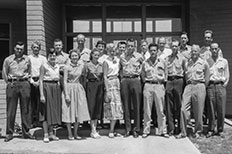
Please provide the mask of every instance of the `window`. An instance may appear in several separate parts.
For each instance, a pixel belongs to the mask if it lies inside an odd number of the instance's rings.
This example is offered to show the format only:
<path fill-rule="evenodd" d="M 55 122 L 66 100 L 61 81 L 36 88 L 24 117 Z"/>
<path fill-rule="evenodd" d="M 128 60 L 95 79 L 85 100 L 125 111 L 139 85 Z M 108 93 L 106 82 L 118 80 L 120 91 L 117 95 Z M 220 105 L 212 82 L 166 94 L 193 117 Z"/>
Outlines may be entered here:
<path fill-rule="evenodd" d="M 3 64 L 4 59 L 8 56 L 9 56 L 10 52 L 9 50 L 11 49 L 9 49 L 10 43 L 10 25 L 7 23 L 0 23 L 0 48 L 2 52 L 1 53 L 0 62 L 1 60 L 0 67 L 0 74 L 1 72 L 1 71 Z M 1 76 L 0 76 L 1 79 L 3 77 Z"/>

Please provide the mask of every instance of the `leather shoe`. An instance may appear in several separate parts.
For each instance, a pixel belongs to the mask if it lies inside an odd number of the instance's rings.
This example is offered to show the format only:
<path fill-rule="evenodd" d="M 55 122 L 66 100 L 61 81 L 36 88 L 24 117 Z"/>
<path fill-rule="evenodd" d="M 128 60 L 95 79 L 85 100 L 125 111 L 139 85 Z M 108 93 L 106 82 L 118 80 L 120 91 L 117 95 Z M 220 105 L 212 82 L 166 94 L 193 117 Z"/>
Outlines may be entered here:
<path fill-rule="evenodd" d="M 208 138 L 214 135 L 215 134 L 211 131 L 209 131 L 206 136 L 206 138 Z"/>
<path fill-rule="evenodd" d="M 179 134 L 175 136 L 177 140 L 178 139 L 185 138 L 187 136 L 185 135 L 184 135 L 180 133 L 181 134 Z"/>
<path fill-rule="evenodd" d="M 29 133 L 23 135 L 24 139 L 35 139 L 35 136 L 34 136 Z"/>
<path fill-rule="evenodd" d="M 8 142 L 13 139 L 13 135 L 7 135 L 5 139 L 4 138 L 4 142 Z"/>
<path fill-rule="evenodd" d="M 129 137 L 131 135 L 130 131 L 127 131 L 124 135 L 124 137 Z"/>
<path fill-rule="evenodd" d="M 224 136 L 223 132 L 219 132 L 216 134 L 222 138 L 225 138 L 225 134 Z"/>
<path fill-rule="evenodd" d="M 137 132 L 133 132 L 133 136 L 134 138 L 138 138 L 139 134 Z"/>

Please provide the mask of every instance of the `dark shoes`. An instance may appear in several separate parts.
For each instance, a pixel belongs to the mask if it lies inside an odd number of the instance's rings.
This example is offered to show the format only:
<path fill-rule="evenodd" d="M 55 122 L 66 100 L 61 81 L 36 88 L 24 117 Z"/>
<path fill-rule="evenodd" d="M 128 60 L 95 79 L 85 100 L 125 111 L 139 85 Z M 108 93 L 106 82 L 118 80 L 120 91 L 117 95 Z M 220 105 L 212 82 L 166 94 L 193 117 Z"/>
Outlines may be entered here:
<path fill-rule="evenodd" d="M 198 132 L 200 133 L 194 133 L 192 136 L 193 138 L 202 139 L 204 136 L 202 132 Z"/>
<path fill-rule="evenodd" d="M 23 136 L 24 139 L 35 139 L 35 136 L 34 136 L 29 133 L 25 134 Z"/>
<path fill-rule="evenodd" d="M 224 136 L 223 132 L 219 132 L 215 135 L 222 137 L 220 138 L 225 138 L 225 134 Z"/>
<path fill-rule="evenodd" d="M 124 135 L 124 137 L 129 137 L 131 134 L 130 130 L 129 132 L 128 130 Z"/>
<path fill-rule="evenodd" d="M 13 139 L 13 135 L 10 134 L 9 136 L 8 134 L 4 140 L 4 142 L 8 142 Z"/>
<path fill-rule="evenodd" d="M 138 138 L 139 136 L 140 135 L 136 132 L 133 132 L 133 136 L 134 138 Z"/>

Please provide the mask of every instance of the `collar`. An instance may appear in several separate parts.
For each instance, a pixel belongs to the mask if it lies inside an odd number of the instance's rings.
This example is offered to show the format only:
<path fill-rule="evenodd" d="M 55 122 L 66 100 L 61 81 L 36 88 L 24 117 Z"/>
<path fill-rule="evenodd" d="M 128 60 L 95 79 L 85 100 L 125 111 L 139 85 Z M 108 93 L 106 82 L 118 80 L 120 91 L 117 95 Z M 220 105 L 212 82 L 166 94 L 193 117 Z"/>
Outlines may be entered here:
<path fill-rule="evenodd" d="M 157 57 L 155 62 L 153 63 L 152 64 L 151 58 L 149 58 L 145 61 L 151 66 L 155 66 L 159 61 L 160 63 L 160 59 L 161 58 Z"/>
<path fill-rule="evenodd" d="M 64 56 L 64 52 L 62 50 L 60 53 L 56 52 L 57 56 L 61 55 Z"/>
<path fill-rule="evenodd" d="M 15 60 L 22 60 L 26 58 L 26 56 L 24 55 L 20 56 L 22 57 L 16 58 L 15 53 L 13 56 L 14 61 Z"/>

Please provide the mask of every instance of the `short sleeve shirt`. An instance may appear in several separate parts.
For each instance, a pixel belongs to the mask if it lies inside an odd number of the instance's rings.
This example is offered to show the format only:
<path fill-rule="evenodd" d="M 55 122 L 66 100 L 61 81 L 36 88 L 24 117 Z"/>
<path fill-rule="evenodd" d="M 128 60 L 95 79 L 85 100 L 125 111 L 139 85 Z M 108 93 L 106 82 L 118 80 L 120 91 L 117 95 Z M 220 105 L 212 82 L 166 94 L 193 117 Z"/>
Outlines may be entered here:
<path fill-rule="evenodd" d="M 106 59 L 105 62 L 107 63 L 108 67 L 107 77 L 114 76 L 118 76 L 119 75 L 120 61 L 115 55 L 114 60 L 112 60 Z"/>
<path fill-rule="evenodd" d="M 165 81 L 166 77 L 166 66 L 165 61 L 161 58 L 157 58 L 154 64 L 151 62 L 150 58 L 144 62 L 143 65 L 142 69 L 143 69 L 145 81 L 159 81 L 157 82 Z"/>
<path fill-rule="evenodd" d="M 65 65 L 66 65 L 70 62 L 69 58 L 69 54 L 65 53 L 66 52 L 61 51 L 61 53 L 57 55 L 56 59 L 56 63 L 60 66 L 60 71 L 63 71 Z"/>
<path fill-rule="evenodd" d="M 42 65 L 47 62 L 47 60 L 44 56 L 40 55 L 37 56 L 32 54 L 33 55 L 30 55 L 28 56 L 31 62 L 31 76 L 34 77 L 38 77 L 40 73 L 38 72 L 41 70 L 39 70 Z"/>
<path fill-rule="evenodd" d="M 86 63 L 90 61 L 90 56 L 91 50 L 87 48 L 85 48 L 81 51 L 80 56 L 80 60 L 84 62 L 85 63 Z"/>
<path fill-rule="evenodd" d="M 137 75 L 139 76 L 141 74 L 142 64 L 144 60 L 143 56 L 139 53 L 137 52 L 133 52 L 133 54 L 129 56 L 130 55 L 122 54 L 121 58 L 122 70 L 122 75 L 125 76 L 132 76 Z"/>
<path fill-rule="evenodd" d="M 43 80 L 48 81 L 58 81 L 59 79 L 59 72 L 60 66 L 57 64 L 55 64 L 55 66 L 50 65 L 48 62 L 46 63 L 45 63 L 40 67 L 44 67 L 44 75 Z"/>
<path fill-rule="evenodd" d="M 185 59 L 181 54 L 177 54 L 176 56 L 172 55 L 169 56 L 165 59 L 167 64 L 167 72 L 168 76 L 178 76 L 183 77 L 184 73 L 184 64 L 183 66 Z"/>
<path fill-rule="evenodd" d="M 179 53 L 183 55 L 186 59 L 190 59 L 191 57 L 191 46 L 189 45 L 184 46 L 186 47 L 180 46 Z"/>
<path fill-rule="evenodd" d="M 5 67 L 6 73 L 5 71 L 6 76 L 10 79 L 21 78 L 29 78 L 31 74 L 30 71 L 31 67 L 30 58 L 29 60 L 28 56 L 24 55 L 20 58 L 16 58 L 14 54 L 12 55 L 11 55 L 4 60 L 3 67 Z"/>
<path fill-rule="evenodd" d="M 93 80 L 102 80 L 103 78 L 103 68 L 102 64 L 99 63 L 95 65 L 95 63 L 94 65 L 91 61 L 87 63 L 85 67 L 86 71 L 85 71 L 86 73 L 86 77 L 88 81 L 88 79 Z"/>
<path fill-rule="evenodd" d="M 226 82 L 224 81 L 229 80 L 229 74 L 228 61 L 225 59 L 221 57 L 217 57 L 219 58 L 215 61 L 211 58 L 207 59 L 208 65 L 209 63 L 210 77 L 210 81 L 219 81 Z"/>
<path fill-rule="evenodd" d="M 186 81 L 190 81 L 205 82 L 205 74 L 206 70 L 204 69 L 208 68 L 208 65 L 206 61 L 200 58 L 198 58 L 198 60 L 194 63 L 191 58 L 187 63 L 186 77 Z"/>

